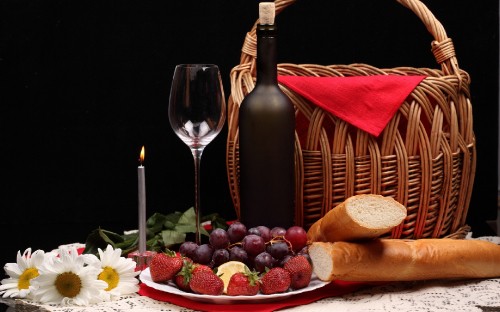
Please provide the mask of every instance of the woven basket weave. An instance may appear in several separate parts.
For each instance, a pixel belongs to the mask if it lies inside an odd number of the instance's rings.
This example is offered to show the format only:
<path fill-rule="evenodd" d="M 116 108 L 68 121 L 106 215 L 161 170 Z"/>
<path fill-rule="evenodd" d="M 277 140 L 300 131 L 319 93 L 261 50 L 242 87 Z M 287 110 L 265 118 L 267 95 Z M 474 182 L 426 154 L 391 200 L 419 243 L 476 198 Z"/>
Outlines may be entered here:
<path fill-rule="evenodd" d="M 400 67 L 389 69 L 380 69 L 366 64 L 334 65 L 327 66 L 317 65 L 278 64 L 278 73 L 282 75 L 315 76 L 421 75 L 427 76 L 406 99 L 379 137 L 375 137 L 355 127 L 314 105 L 285 87 L 279 85 L 295 105 L 297 117 L 301 113 L 308 123 L 307 134 L 304 139 L 296 134 L 295 154 L 296 200 L 295 223 L 306 228 L 347 198 L 356 194 L 373 193 L 392 197 L 407 207 L 408 215 L 404 222 L 390 233 L 391 238 L 463 237 L 470 229 L 465 223 L 472 190 L 476 163 L 476 149 L 469 89 L 469 75 L 459 68 L 452 41 L 447 36 L 443 27 L 426 6 L 417 0 L 397 0 L 420 18 L 434 39 L 431 49 L 442 69 Z M 253 89 L 255 82 L 256 52 L 256 31 L 255 24 L 245 37 L 240 63 L 231 70 L 231 93 L 228 102 L 227 172 L 231 194 L 236 211 L 239 218 L 238 110 L 243 98 Z M 295 0 L 276 0 L 276 13 L 293 4 Z"/>

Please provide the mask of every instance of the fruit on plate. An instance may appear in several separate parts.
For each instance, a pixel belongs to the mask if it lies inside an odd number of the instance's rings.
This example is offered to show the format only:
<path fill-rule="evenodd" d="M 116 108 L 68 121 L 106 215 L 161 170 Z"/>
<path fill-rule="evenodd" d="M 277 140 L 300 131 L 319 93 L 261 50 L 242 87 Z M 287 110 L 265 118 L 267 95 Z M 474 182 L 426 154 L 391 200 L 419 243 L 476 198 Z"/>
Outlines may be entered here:
<path fill-rule="evenodd" d="M 154 282 L 159 283 L 163 283 L 168 281 L 172 279 L 181 269 L 183 265 L 183 260 L 181 256 L 177 254 L 173 251 L 167 250 L 167 251 L 160 253 L 155 254 L 149 265 L 151 277 Z"/>
<path fill-rule="evenodd" d="M 262 273 L 267 269 L 277 266 L 283 267 L 284 263 L 292 256 L 299 254 L 304 254 L 308 259 L 307 250 L 307 233 L 301 226 L 293 226 L 287 229 L 281 227 L 277 227 L 270 229 L 265 226 L 259 226 L 253 227 L 247 230 L 246 226 L 240 222 L 232 222 L 227 229 L 217 228 L 212 231 L 209 236 L 209 243 L 198 245 L 191 241 L 187 241 L 181 244 L 179 249 L 179 253 L 184 256 L 192 259 L 195 263 L 205 264 L 213 268 L 215 268 L 229 261 L 237 261 L 242 262 L 248 266 L 250 270 L 255 270 Z"/>
<path fill-rule="evenodd" d="M 224 229 L 220 228 L 216 228 L 210 233 L 209 238 L 210 245 L 215 249 L 223 249 L 228 247 L 230 243 L 230 239 L 228 233 Z"/>
<path fill-rule="evenodd" d="M 213 272 L 213 271 L 210 267 L 206 265 L 196 264 L 193 269 L 192 274 L 194 274 L 198 272 L 204 271 L 209 272 Z"/>
<path fill-rule="evenodd" d="M 200 245 L 189 241 L 183 243 L 179 246 L 178 255 L 170 251 L 158 254 L 150 264 L 151 277 L 154 282 L 161 283 L 172 282 L 181 290 L 200 294 L 213 295 L 227 294 L 233 296 L 243 295 L 268 294 L 282 293 L 290 289 L 299 289 L 307 287 L 310 283 L 312 275 L 312 264 L 308 254 L 307 237 L 306 231 L 301 226 L 293 226 L 287 229 L 280 227 L 270 229 L 265 226 L 257 226 L 247 230 L 246 226 L 240 222 L 233 222 L 227 230 L 219 228 L 212 230 L 209 235 L 209 241 Z"/>
<path fill-rule="evenodd" d="M 198 244 L 197 244 L 194 242 L 190 241 L 186 241 L 180 246 L 179 251 L 180 254 L 191 259 L 194 259 L 194 251 L 198 248 Z"/>
<path fill-rule="evenodd" d="M 261 293 L 266 294 L 271 294 L 282 293 L 288 290 L 291 284 L 291 280 L 290 275 L 286 270 L 280 267 L 274 267 L 266 272 L 261 279 L 260 288 Z"/>
<path fill-rule="evenodd" d="M 268 269 L 273 267 L 276 260 L 267 252 L 264 251 L 259 254 L 254 258 L 254 262 L 253 263 L 254 267 L 257 272 L 261 273 L 265 272 L 266 268 Z"/>
<path fill-rule="evenodd" d="M 252 272 L 245 266 L 245 272 L 238 272 L 232 275 L 230 279 L 228 284 L 226 294 L 232 296 L 246 295 L 249 296 L 255 295 L 259 292 L 260 286 L 260 282 L 258 274 L 254 271 Z"/>
<path fill-rule="evenodd" d="M 209 244 L 203 244 L 199 246 L 194 250 L 194 251 L 192 260 L 196 262 L 196 263 L 205 264 L 209 264 L 212 259 L 214 248 Z"/>
<path fill-rule="evenodd" d="M 233 222 L 229 227 L 227 231 L 230 241 L 233 244 L 242 241 L 243 239 L 247 234 L 247 229 L 246 227 L 243 223 L 239 222 Z"/>
<path fill-rule="evenodd" d="M 224 288 L 224 283 L 221 278 L 214 273 L 205 271 L 201 271 L 193 274 L 189 285 L 192 291 L 199 294 L 210 295 L 218 296 L 223 294 Z"/>
<path fill-rule="evenodd" d="M 247 252 L 248 255 L 252 256 L 256 256 L 262 252 L 265 251 L 265 243 L 264 238 L 256 234 L 250 234 L 246 236 L 245 236 L 242 241 L 242 245 L 243 249 Z"/>
<path fill-rule="evenodd" d="M 224 293 L 227 293 L 227 290 L 230 279 L 234 274 L 239 273 L 243 273 L 247 270 L 249 271 L 248 267 L 243 263 L 238 261 L 229 261 L 219 266 L 216 273 L 222 280 L 224 284 Z"/>
<path fill-rule="evenodd" d="M 191 279 L 193 268 L 194 270 L 194 265 L 191 261 L 183 260 L 183 265 L 180 271 L 176 274 L 174 278 L 174 282 L 177 286 L 180 289 L 184 291 L 190 291 L 189 283 Z"/>
<path fill-rule="evenodd" d="M 284 269 L 290 274 L 291 282 L 291 289 L 299 289 L 304 288 L 308 286 L 311 280 L 312 274 L 312 266 L 306 257 L 302 255 L 298 255 L 289 259 L 284 265 Z"/>
<path fill-rule="evenodd" d="M 306 246 L 307 242 L 307 233 L 302 227 L 298 226 L 293 226 L 289 228 L 288 228 L 285 233 L 284 238 L 291 243 L 292 247 L 292 249 L 296 252 L 300 251 L 300 250 Z"/>
<path fill-rule="evenodd" d="M 181 269 L 174 278 L 174 282 L 178 288 L 184 291 L 191 291 L 190 284 L 193 274 L 203 271 L 208 272 L 213 272 L 211 268 L 205 265 L 198 264 L 194 264 L 192 261 L 185 259 L 183 267 Z"/>

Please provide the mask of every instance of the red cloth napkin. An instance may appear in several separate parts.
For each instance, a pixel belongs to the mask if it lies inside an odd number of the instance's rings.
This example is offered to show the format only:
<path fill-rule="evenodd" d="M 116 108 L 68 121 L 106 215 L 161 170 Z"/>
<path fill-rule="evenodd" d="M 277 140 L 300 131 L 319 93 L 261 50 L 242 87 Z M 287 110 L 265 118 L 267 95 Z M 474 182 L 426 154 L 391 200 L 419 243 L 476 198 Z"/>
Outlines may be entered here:
<path fill-rule="evenodd" d="M 160 291 L 141 283 L 140 287 L 139 294 L 157 300 L 171 303 L 176 305 L 195 310 L 225 312 L 232 312 L 237 311 L 242 312 L 247 311 L 251 312 L 260 311 L 264 312 L 273 311 L 284 308 L 302 305 L 314 302 L 324 298 L 344 295 L 370 286 L 380 285 L 382 283 L 366 283 L 354 282 L 334 281 L 327 285 L 309 292 L 305 292 L 279 301 L 264 303 L 223 304 L 214 304 L 194 301 L 181 296 Z"/>
<path fill-rule="evenodd" d="M 344 77 L 320 77 L 286 76 L 279 75 L 278 82 L 307 99 L 316 105 L 349 123 L 375 136 L 380 134 L 403 102 L 418 84 L 423 80 L 426 76 L 408 76 L 386 75 Z"/>

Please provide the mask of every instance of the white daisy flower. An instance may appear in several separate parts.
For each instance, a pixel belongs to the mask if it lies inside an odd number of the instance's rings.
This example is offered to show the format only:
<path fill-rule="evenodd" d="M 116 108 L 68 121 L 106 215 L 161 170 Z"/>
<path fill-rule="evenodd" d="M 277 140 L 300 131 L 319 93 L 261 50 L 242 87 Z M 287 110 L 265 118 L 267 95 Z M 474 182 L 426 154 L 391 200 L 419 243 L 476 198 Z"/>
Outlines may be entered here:
<path fill-rule="evenodd" d="M 16 263 L 7 263 L 4 267 L 5 272 L 9 277 L 1 281 L 0 292 L 4 298 L 10 297 L 23 298 L 29 297 L 29 295 L 34 288 L 30 280 L 40 275 L 38 269 L 44 261 L 45 257 L 44 251 L 40 250 L 36 250 L 32 255 L 31 248 L 27 248 L 22 255 L 18 250 Z"/>
<path fill-rule="evenodd" d="M 115 249 L 109 244 L 104 252 L 99 248 L 98 250 L 102 272 L 98 275 L 98 279 L 106 282 L 108 286 L 105 290 L 106 290 L 113 300 L 120 296 L 137 292 L 139 289 L 139 281 L 136 277 L 141 271 L 135 271 L 136 264 L 132 259 L 121 257 L 121 249 Z"/>
<path fill-rule="evenodd" d="M 39 269 L 40 275 L 32 283 L 39 288 L 34 290 L 33 295 L 34 300 L 43 303 L 52 303 L 66 305 L 86 305 L 103 301 L 106 296 L 104 289 L 109 286 L 104 282 L 95 277 L 101 272 L 101 268 L 97 265 L 98 261 L 95 256 L 87 255 L 79 255 L 75 247 L 70 248 L 59 248 L 59 257 L 48 258 Z"/>

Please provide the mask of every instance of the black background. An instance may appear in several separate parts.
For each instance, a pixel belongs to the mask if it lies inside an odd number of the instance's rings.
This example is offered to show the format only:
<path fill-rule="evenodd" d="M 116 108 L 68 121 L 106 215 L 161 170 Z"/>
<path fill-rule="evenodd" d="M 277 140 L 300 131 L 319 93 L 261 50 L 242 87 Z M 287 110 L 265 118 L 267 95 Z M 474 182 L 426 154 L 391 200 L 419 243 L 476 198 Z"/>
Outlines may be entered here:
<path fill-rule="evenodd" d="M 0 0 L 0 88 L 1 200 L 0 235 L 3 241 L 0 262 L 15 262 L 15 252 L 29 248 L 49 250 L 61 244 L 85 241 L 87 234 L 99 227 L 119 232 L 137 227 L 137 168 L 140 146 L 146 146 L 147 213 L 183 211 L 193 205 L 193 161 L 190 151 L 171 130 L 167 117 L 168 97 L 174 66 L 179 63 L 214 63 L 219 65 L 223 75 L 226 97 L 230 95 L 229 75 L 231 68 L 239 63 L 240 51 L 245 35 L 257 18 L 257 0 L 98 1 L 52 0 Z M 414 14 L 394 1 L 338 0 L 301 0 L 279 15 L 279 62 L 333 64 L 367 63 L 381 68 L 403 66 L 439 68 L 429 50 L 432 38 Z M 498 0 L 426 0 L 426 4 L 442 23 L 455 44 L 459 65 L 470 74 L 478 155 L 477 171 L 469 217 L 475 236 L 492 234 L 484 221 L 496 218 L 497 186 L 498 70 Z M 202 208 L 205 213 L 218 212 L 227 220 L 235 217 L 228 189 L 225 166 L 226 129 L 206 148 L 202 160 Z"/>

